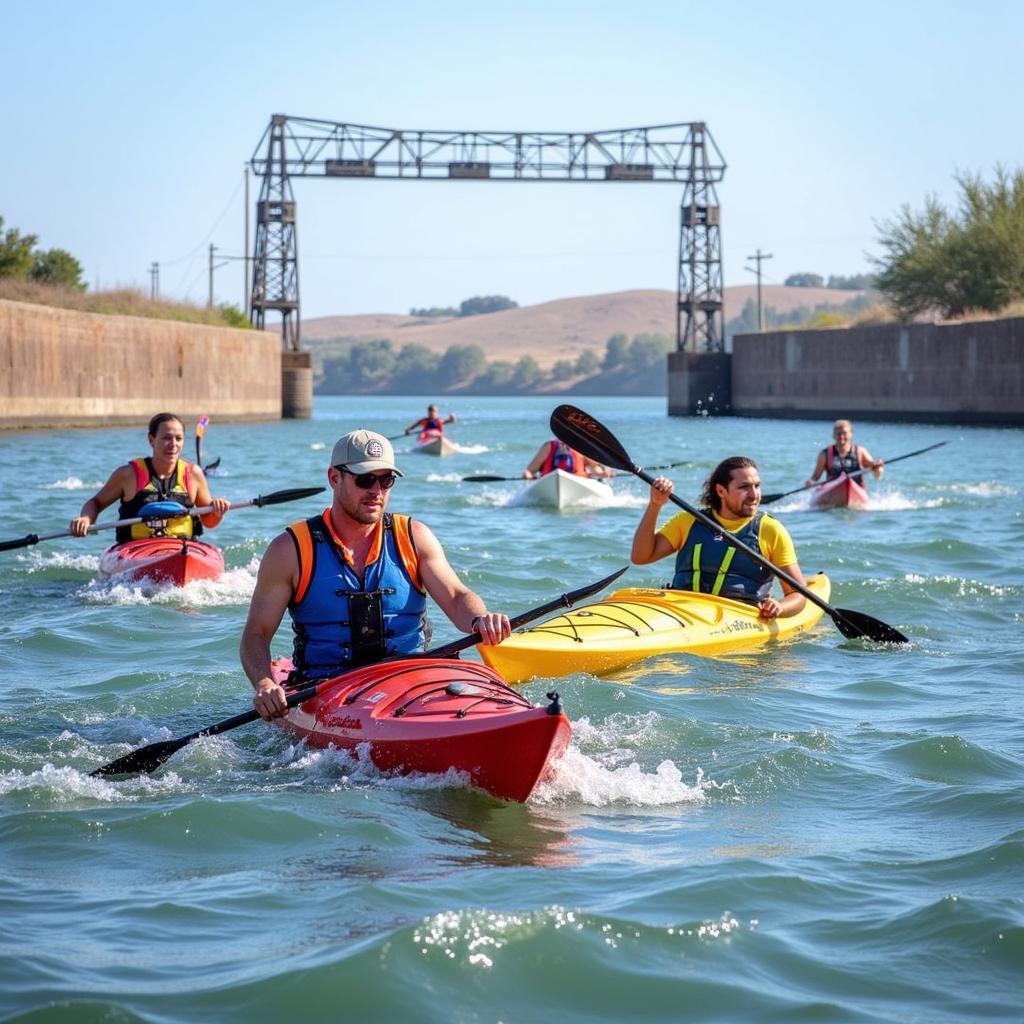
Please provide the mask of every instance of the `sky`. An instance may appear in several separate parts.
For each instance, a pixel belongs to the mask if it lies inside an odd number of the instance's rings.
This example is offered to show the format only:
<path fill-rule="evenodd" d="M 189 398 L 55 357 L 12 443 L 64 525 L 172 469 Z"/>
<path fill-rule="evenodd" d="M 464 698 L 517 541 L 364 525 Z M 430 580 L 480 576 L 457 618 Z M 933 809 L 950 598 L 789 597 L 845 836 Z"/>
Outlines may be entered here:
<path fill-rule="evenodd" d="M 728 166 L 719 189 L 724 284 L 753 284 L 750 255 L 762 250 L 765 283 L 780 284 L 792 273 L 852 274 L 870 271 L 881 223 L 932 194 L 955 206 L 955 173 L 1024 167 L 1023 5 L 1015 0 L 832 3 L 557 0 L 391 2 L 222 0 L 161 2 L 0 0 L 0 83 L 6 103 L 0 146 L 0 213 L 6 227 L 37 235 L 40 248 L 65 248 L 81 262 L 89 288 L 134 285 L 149 292 L 151 264 L 159 262 L 161 295 L 204 303 L 208 296 L 208 245 L 218 246 L 214 301 L 243 305 L 244 171 L 273 113 L 394 128 L 574 132 L 705 121 Z M 525 306 L 560 298 L 640 288 L 677 288 L 680 185 L 294 180 L 303 318 L 455 305 L 469 296 L 502 294 Z"/>

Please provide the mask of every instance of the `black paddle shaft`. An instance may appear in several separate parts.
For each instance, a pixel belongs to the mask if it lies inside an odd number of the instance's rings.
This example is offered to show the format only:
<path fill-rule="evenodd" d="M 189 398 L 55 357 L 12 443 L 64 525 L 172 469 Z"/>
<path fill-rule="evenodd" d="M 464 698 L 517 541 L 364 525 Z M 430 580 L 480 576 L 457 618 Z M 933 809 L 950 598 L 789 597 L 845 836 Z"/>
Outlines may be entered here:
<path fill-rule="evenodd" d="M 863 613 L 832 607 L 811 590 L 724 529 L 713 519 L 672 493 L 669 499 L 706 526 L 722 536 L 725 541 L 786 583 L 828 614 L 842 634 L 849 639 L 865 636 L 879 642 L 908 643 L 908 639 L 896 629 Z M 618 469 L 633 473 L 652 486 L 655 482 L 653 477 L 634 463 L 615 436 L 597 420 L 571 405 L 561 405 L 552 412 L 550 426 L 556 436 L 589 457 Z"/>
<path fill-rule="evenodd" d="M 261 716 L 254 710 L 250 710 L 180 738 L 148 744 L 92 771 L 90 776 L 122 775 L 153 771 L 179 750 L 196 738 L 220 734 L 255 721 Z M 568 607 L 598 592 L 619 578 L 629 567 L 625 566 L 601 580 L 565 594 L 509 620 L 513 630 L 559 607 Z M 479 643 L 482 638 L 478 632 L 461 637 L 446 645 L 414 655 L 397 655 L 381 660 L 386 661 L 452 657 L 461 651 Z M 334 681 L 335 676 L 287 694 L 288 708 L 293 708 L 315 697 L 322 687 Z"/>

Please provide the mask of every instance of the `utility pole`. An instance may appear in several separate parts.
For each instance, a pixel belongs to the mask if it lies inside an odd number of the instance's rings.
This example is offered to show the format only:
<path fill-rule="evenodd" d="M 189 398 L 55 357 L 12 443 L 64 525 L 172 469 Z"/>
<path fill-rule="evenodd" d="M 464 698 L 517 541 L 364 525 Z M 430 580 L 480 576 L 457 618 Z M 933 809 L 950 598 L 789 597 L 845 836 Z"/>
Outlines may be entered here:
<path fill-rule="evenodd" d="M 242 309 L 245 316 L 250 316 L 251 295 L 250 290 L 251 285 L 250 266 L 250 209 L 249 205 L 250 197 L 250 169 L 247 163 L 244 169 L 244 225 L 243 268 L 243 304 Z"/>
<path fill-rule="evenodd" d="M 159 262 L 155 261 L 151 263 L 149 272 L 150 274 L 150 297 L 152 301 L 159 297 Z"/>
<path fill-rule="evenodd" d="M 212 243 L 209 244 L 209 266 L 208 271 L 209 283 L 207 309 L 212 309 L 214 302 L 214 270 L 226 265 L 228 261 L 223 261 L 216 264 L 214 258 L 217 247 Z"/>
<path fill-rule="evenodd" d="M 756 269 L 749 267 L 744 268 L 748 271 L 755 274 L 757 279 L 757 295 L 758 329 L 760 332 L 764 332 L 764 318 L 762 298 L 762 261 L 772 258 L 772 254 L 763 254 L 758 247 L 756 254 L 746 258 L 756 261 Z"/>

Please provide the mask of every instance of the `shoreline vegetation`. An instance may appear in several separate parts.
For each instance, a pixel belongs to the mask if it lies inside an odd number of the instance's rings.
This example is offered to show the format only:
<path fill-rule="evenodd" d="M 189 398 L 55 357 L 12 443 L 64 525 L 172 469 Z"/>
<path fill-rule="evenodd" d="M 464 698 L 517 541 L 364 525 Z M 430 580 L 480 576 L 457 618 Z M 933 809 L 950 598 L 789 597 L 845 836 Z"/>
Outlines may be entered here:
<path fill-rule="evenodd" d="M 187 302 L 148 298 L 139 288 L 126 287 L 90 292 L 64 286 L 17 279 L 0 277 L 0 299 L 54 307 L 104 315 L 118 315 L 196 323 L 211 326 L 253 329 L 248 319 L 238 307 L 227 303 L 211 308 Z"/>

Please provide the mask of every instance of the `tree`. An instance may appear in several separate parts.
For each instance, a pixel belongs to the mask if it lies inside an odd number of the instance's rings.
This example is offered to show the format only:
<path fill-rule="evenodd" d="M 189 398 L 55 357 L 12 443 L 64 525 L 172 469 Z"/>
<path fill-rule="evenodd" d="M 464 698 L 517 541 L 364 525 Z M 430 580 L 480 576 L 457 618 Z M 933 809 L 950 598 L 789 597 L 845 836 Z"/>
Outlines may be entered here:
<path fill-rule="evenodd" d="M 627 336 L 620 331 L 607 339 L 606 346 L 606 353 L 601 367 L 606 371 L 613 369 L 625 360 L 629 344 Z"/>
<path fill-rule="evenodd" d="M 821 275 L 805 272 L 790 275 L 785 279 L 784 285 L 794 287 L 810 287 L 819 288 L 823 286 L 823 279 Z"/>
<path fill-rule="evenodd" d="M 874 279 L 872 274 L 861 274 L 848 276 L 836 275 L 830 275 L 827 281 L 826 287 L 830 289 L 845 290 L 867 290 L 874 287 Z"/>
<path fill-rule="evenodd" d="M 904 204 L 896 217 L 877 225 L 883 254 L 873 261 L 878 269 L 877 286 L 904 320 L 926 311 L 955 317 L 970 309 L 995 311 L 1015 299 L 1024 297 L 1024 172 L 997 168 L 992 184 L 986 184 L 979 175 L 960 174 L 955 179 L 961 191 L 959 211 L 950 214 L 934 196 L 928 196 L 920 213 Z"/>
<path fill-rule="evenodd" d="M 36 252 L 34 264 L 28 276 L 34 281 L 81 291 L 85 290 L 87 286 L 81 279 L 82 271 L 81 264 L 67 251 L 60 249 L 53 249 L 45 252 Z"/>
<path fill-rule="evenodd" d="M 389 382 L 395 366 L 395 356 L 389 339 L 375 339 L 370 341 L 355 344 L 350 351 L 348 359 L 348 372 L 355 388 L 370 390 L 378 390 L 384 388 Z"/>
<path fill-rule="evenodd" d="M 590 349 L 585 349 L 578 355 L 575 365 L 575 372 L 580 375 L 589 376 L 596 374 L 601 367 L 601 362 L 596 353 Z"/>
<path fill-rule="evenodd" d="M 456 345 L 448 348 L 440 360 L 437 373 L 442 386 L 448 387 L 466 383 L 483 373 L 486 368 L 486 358 L 483 350 L 479 345 Z"/>
<path fill-rule="evenodd" d="M 462 317 L 500 311 L 507 309 L 518 308 L 518 303 L 501 294 L 491 296 L 477 296 L 461 301 L 458 315 Z"/>
<path fill-rule="evenodd" d="M 396 379 L 403 378 L 410 382 L 417 380 L 422 384 L 428 384 L 436 372 L 440 362 L 440 356 L 422 344 L 414 343 L 408 343 L 402 347 L 395 360 L 394 371 Z"/>
<path fill-rule="evenodd" d="M 515 387 L 519 390 L 527 391 L 533 389 L 544 380 L 544 373 L 534 357 L 530 355 L 524 355 L 515 363 L 513 382 Z"/>
<path fill-rule="evenodd" d="M 13 228 L 3 231 L 4 220 L 0 216 L 0 277 L 9 277 L 23 280 L 29 278 L 35 265 L 36 259 L 34 252 L 38 239 L 35 235 L 21 235 L 18 229 Z"/>

